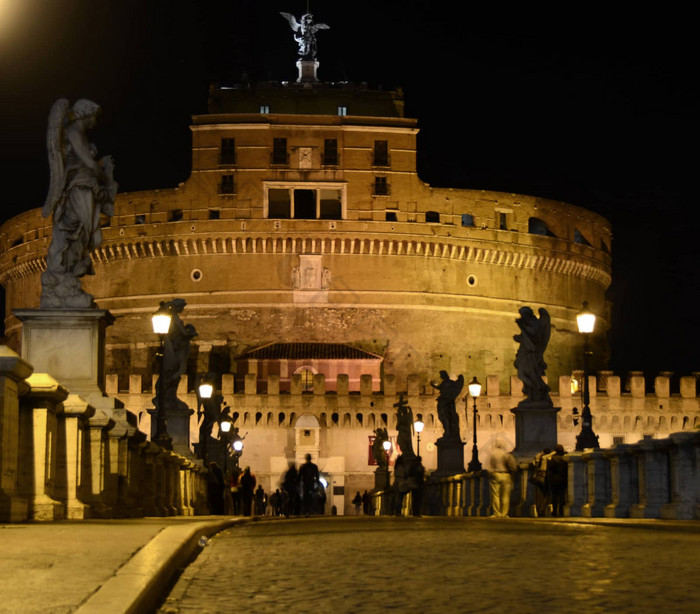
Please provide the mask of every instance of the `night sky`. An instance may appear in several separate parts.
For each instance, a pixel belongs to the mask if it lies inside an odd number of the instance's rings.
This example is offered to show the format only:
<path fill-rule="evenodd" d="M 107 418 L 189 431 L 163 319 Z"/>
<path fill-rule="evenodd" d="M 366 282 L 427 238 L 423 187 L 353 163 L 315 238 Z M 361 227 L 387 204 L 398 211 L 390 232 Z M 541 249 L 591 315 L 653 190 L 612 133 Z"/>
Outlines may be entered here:
<path fill-rule="evenodd" d="M 630 370 L 690 372 L 700 370 L 697 347 L 700 338 L 697 314 L 699 205 L 692 179 L 697 175 L 697 75 L 694 18 L 662 8 L 613 13 L 605 5 L 571 4 L 550 11 L 530 6 L 514 10 L 501 3 L 479 8 L 451 2 L 426 3 L 312 0 L 315 21 L 329 23 L 331 30 L 318 33 L 321 80 L 367 82 L 370 86 L 405 89 L 406 114 L 420 120 L 418 175 L 433 186 L 496 190 L 548 197 L 586 207 L 607 217 L 613 223 L 613 285 L 608 294 L 613 306 L 610 367 L 622 373 Z M 0 0 L 0 176 L 3 188 L 2 220 L 43 204 L 48 186 L 45 134 L 48 111 L 56 98 L 90 98 L 104 107 L 99 127 L 91 133 L 101 152 L 115 156 L 120 191 L 175 187 L 190 175 L 190 116 L 205 112 L 209 83 L 237 83 L 245 72 L 251 80 L 295 80 L 296 46 L 281 11 L 304 14 L 307 1 L 221 0 Z"/>

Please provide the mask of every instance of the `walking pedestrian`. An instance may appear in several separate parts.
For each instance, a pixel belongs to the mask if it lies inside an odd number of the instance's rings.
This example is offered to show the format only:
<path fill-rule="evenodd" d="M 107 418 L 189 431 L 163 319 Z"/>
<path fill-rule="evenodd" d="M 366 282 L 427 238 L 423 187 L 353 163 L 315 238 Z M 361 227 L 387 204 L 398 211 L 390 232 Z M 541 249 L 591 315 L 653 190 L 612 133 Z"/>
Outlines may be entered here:
<path fill-rule="evenodd" d="M 306 462 L 299 468 L 299 476 L 302 489 L 302 501 L 304 514 L 307 515 L 317 512 L 315 503 L 317 486 L 320 480 L 320 476 L 318 466 L 312 462 L 311 454 L 306 454 L 305 458 Z"/>
<path fill-rule="evenodd" d="M 362 496 L 362 500 L 363 512 L 364 515 L 369 515 L 370 513 L 370 506 L 371 498 L 367 490 L 365 490 Z"/>
<path fill-rule="evenodd" d="M 246 466 L 240 478 L 240 488 L 242 504 L 242 512 L 244 516 L 252 516 L 252 506 L 256 482 L 256 478 L 251 472 L 249 467 Z"/>
<path fill-rule="evenodd" d="M 264 515 L 267 502 L 267 497 L 262 485 L 258 485 L 257 489 L 255 491 L 255 515 Z"/>
<path fill-rule="evenodd" d="M 361 496 L 359 491 L 357 491 L 355 496 L 352 501 L 353 506 L 354 504 L 355 510 L 355 515 L 360 515 L 360 511 L 362 504 L 362 496 Z"/>
<path fill-rule="evenodd" d="M 568 482 L 568 463 L 564 458 L 565 452 L 564 447 L 559 443 L 555 448 L 554 452 L 549 459 L 547 463 L 547 480 L 551 491 L 552 513 L 552 517 L 562 517 L 564 512 L 564 507 Z"/>
<path fill-rule="evenodd" d="M 299 514 L 299 476 L 294 462 L 290 462 L 287 471 L 284 476 L 282 485 L 283 501 L 283 512 L 286 517 Z"/>
<path fill-rule="evenodd" d="M 550 491 L 549 482 L 547 478 L 547 466 L 548 460 L 551 455 L 551 450 L 545 447 L 541 452 L 537 453 L 530 467 L 531 474 L 528 481 L 534 485 L 534 495 L 536 511 L 538 517 L 544 517 L 547 515 L 550 499 Z"/>
<path fill-rule="evenodd" d="M 491 517 L 509 517 L 510 496 L 513 485 L 512 475 L 517 469 L 517 463 L 513 455 L 505 450 L 505 445 L 502 441 L 497 440 L 494 445 L 494 450 L 489 461 L 489 477 L 491 501 L 492 512 Z"/>

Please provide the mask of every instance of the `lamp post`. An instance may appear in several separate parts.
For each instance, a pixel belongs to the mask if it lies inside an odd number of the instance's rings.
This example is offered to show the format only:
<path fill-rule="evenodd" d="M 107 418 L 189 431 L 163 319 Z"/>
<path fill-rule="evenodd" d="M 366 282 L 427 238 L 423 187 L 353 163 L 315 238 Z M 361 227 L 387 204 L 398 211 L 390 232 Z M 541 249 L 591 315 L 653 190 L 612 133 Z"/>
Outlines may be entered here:
<path fill-rule="evenodd" d="M 385 440 L 382 445 L 386 455 L 386 474 L 385 479 L 384 502 L 384 514 L 390 514 L 389 505 L 389 492 L 390 486 L 389 463 L 389 452 L 391 448 L 391 443 L 389 440 Z"/>
<path fill-rule="evenodd" d="M 583 408 L 581 416 L 582 422 L 582 426 L 580 434 L 576 437 L 576 450 L 581 451 L 587 448 L 599 448 L 598 436 L 594 434 L 592 427 L 592 415 L 589 406 L 590 399 L 589 388 L 588 360 L 592 353 L 589 348 L 588 337 L 594 331 L 596 319 L 595 314 L 589 309 L 588 302 L 583 302 L 582 310 L 577 315 L 577 323 L 579 331 L 584 337 L 584 358 L 583 363 L 584 367 L 583 380 Z"/>
<path fill-rule="evenodd" d="M 420 420 L 418 420 L 414 422 L 414 429 L 417 435 L 417 456 L 420 457 L 420 435 L 424 428 L 424 423 Z"/>
<path fill-rule="evenodd" d="M 481 385 L 475 376 L 468 386 L 469 393 L 473 399 L 473 440 L 472 457 L 467 468 L 468 472 L 476 472 L 482 470 L 482 465 L 479 460 L 478 456 L 477 437 L 477 416 L 478 412 L 477 407 L 477 399 L 481 392 Z"/>
<path fill-rule="evenodd" d="M 160 346 L 157 353 L 157 357 L 159 361 L 159 374 L 158 383 L 156 391 L 156 429 L 153 438 L 153 442 L 166 449 L 172 450 L 172 439 L 167 431 L 167 423 L 165 414 L 164 383 L 164 346 L 165 338 L 169 332 L 172 317 L 169 309 L 165 303 L 161 302 L 159 308 L 152 317 L 152 325 L 154 333 L 159 336 Z"/>

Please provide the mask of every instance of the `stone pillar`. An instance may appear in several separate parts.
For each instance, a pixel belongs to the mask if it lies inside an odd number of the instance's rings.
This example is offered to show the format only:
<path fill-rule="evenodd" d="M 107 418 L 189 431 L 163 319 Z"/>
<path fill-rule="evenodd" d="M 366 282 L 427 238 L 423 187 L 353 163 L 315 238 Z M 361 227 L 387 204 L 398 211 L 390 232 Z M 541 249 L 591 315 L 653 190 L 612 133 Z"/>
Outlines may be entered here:
<path fill-rule="evenodd" d="M 518 404 L 516 408 L 510 409 L 515 417 L 515 426 L 516 444 L 513 454 L 517 459 L 530 461 L 535 455 L 546 447 L 554 449 L 557 444 L 557 414 L 561 409 L 553 406 L 551 402 L 534 402 L 526 400 Z"/>
<path fill-rule="evenodd" d="M 639 482 L 639 503 L 632 506 L 629 515 L 634 518 L 660 518 L 662 506 L 670 502 L 669 482 L 670 478 L 669 471 L 669 452 L 670 442 L 662 440 L 642 440 L 634 447 L 637 454 Z"/>
<path fill-rule="evenodd" d="M 55 498 L 56 485 L 58 424 L 57 417 L 63 410 L 62 402 L 68 397 L 68 391 L 49 375 L 35 373 L 26 380 L 32 388 L 24 398 L 20 412 L 22 448 L 28 452 L 27 457 L 33 450 L 33 457 L 24 458 L 24 467 L 21 491 L 29 503 L 29 518 L 38 521 L 50 521 L 63 519 L 65 512 L 63 503 Z"/>
<path fill-rule="evenodd" d="M 106 491 L 105 479 L 109 464 L 107 456 L 108 452 L 107 437 L 108 431 L 114 427 L 114 422 L 103 410 L 96 410 L 93 416 L 89 419 L 87 432 L 88 436 L 88 448 L 84 468 L 86 472 L 84 483 L 86 487 L 85 500 L 90 505 L 92 517 L 111 518 L 111 510 L 103 498 Z"/>
<path fill-rule="evenodd" d="M 475 511 L 475 516 L 487 516 L 491 514 L 492 510 L 490 499 L 490 484 L 488 474 L 485 470 L 477 474 L 477 479 L 476 486 L 478 493 L 478 505 Z"/>
<path fill-rule="evenodd" d="M 581 509 L 581 516 L 586 517 L 602 517 L 606 507 L 611 499 L 608 494 L 610 486 L 610 482 L 608 472 L 608 462 L 601 451 L 592 451 L 590 452 L 584 452 L 581 457 L 586 465 L 587 481 L 587 493 L 586 500 Z"/>
<path fill-rule="evenodd" d="M 27 520 L 29 510 L 27 500 L 19 494 L 19 467 L 20 461 L 19 438 L 19 395 L 28 391 L 29 387 L 24 381 L 33 371 L 32 366 L 4 344 L 0 349 L 0 522 L 15 522 Z"/>
<path fill-rule="evenodd" d="M 610 482 L 611 500 L 604 508 L 604 516 L 610 518 L 625 518 L 629 517 L 631 506 L 638 502 L 638 485 L 636 460 L 629 452 L 632 446 L 628 444 L 619 444 L 609 449 L 605 450 L 603 454 L 610 464 Z"/>
<path fill-rule="evenodd" d="M 669 435 L 673 445 L 670 451 L 671 471 L 671 502 L 662 506 L 661 511 L 661 518 L 678 519 L 700 519 L 700 430 L 691 432 L 679 432 Z"/>
<path fill-rule="evenodd" d="M 85 519 L 91 517 L 90 506 L 85 503 L 86 479 L 85 475 L 87 438 L 88 420 L 95 414 L 95 408 L 78 395 L 70 394 L 63 403 L 64 410 L 58 419 L 59 440 L 58 444 L 57 465 L 58 473 L 64 475 L 65 482 L 57 484 L 56 496 L 66 502 L 66 519 Z"/>
<path fill-rule="evenodd" d="M 315 60 L 298 60 L 296 64 L 298 69 L 298 76 L 297 83 L 318 83 L 317 70 L 319 66 L 319 62 Z"/>
<path fill-rule="evenodd" d="M 564 456 L 568 466 L 567 498 L 564 509 L 564 516 L 581 516 L 581 510 L 583 505 L 587 500 L 587 479 L 586 464 L 582 457 L 582 452 L 572 452 Z"/>

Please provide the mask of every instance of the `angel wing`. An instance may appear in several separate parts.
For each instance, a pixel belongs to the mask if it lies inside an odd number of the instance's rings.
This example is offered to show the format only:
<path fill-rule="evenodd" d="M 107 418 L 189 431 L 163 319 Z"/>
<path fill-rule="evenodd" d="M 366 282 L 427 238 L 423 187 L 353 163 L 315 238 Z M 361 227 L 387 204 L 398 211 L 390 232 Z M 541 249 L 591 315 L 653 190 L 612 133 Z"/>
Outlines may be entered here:
<path fill-rule="evenodd" d="M 316 30 L 328 30 L 331 28 L 327 24 L 321 23 L 317 24 L 314 24 L 315 31 Z"/>
<path fill-rule="evenodd" d="M 299 30 L 300 26 L 296 19 L 292 14 L 284 12 L 280 12 L 281 15 L 287 19 L 293 31 L 296 32 Z"/>
<path fill-rule="evenodd" d="M 551 323 L 550 316 L 546 309 L 542 308 L 539 308 L 538 311 L 540 317 L 539 320 L 540 336 L 541 350 L 544 351 L 548 344 L 550 338 L 551 332 Z"/>
<path fill-rule="evenodd" d="M 63 122 L 68 112 L 70 104 L 67 99 L 59 99 L 53 105 L 49 114 L 47 133 L 47 145 L 50 174 L 50 184 L 48 194 L 42 210 L 43 217 L 48 217 L 53 211 L 57 202 L 61 199 L 66 177 L 63 155 Z"/>

